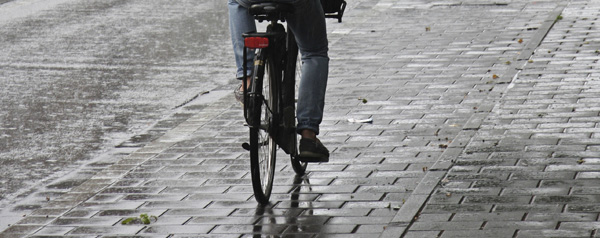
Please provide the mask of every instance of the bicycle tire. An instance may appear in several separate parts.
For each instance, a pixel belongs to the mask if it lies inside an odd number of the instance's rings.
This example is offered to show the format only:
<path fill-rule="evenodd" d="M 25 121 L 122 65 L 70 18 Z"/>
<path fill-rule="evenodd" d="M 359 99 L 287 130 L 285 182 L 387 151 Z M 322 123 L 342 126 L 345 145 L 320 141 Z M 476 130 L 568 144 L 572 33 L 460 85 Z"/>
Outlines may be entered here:
<path fill-rule="evenodd" d="M 298 47 L 293 35 L 290 30 L 288 34 L 288 45 L 287 54 L 286 77 L 292 77 L 294 84 L 294 95 L 298 90 L 302 74 L 301 67 L 302 63 L 301 56 L 298 52 Z M 305 175 L 308 163 L 299 161 L 297 158 L 298 152 L 298 140 L 299 135 L 295 135 L 294 141 L 295 153 L 290 154 L 291 164 L 293 169 L 297 175 Z M 295 96 L 287 100 L 293 100 L 293 102 L 287 102 L 288 104 L 293 105 L 296 109 L 296 96 Z"/>
<path fill-rule="evenodd" d="M 255 58 L 255 62 L 261 62 L 256 64 L 253 73 L 252 91 L 257 95 L 262 95 L 251 99 L 250 109 L 254 118 L 251 120 L 254 125 L 250 125 L 250 154 L 251 174 L 252 182 L 255 198 L 259 203 L 264 204 L 269 203 L 274 177 L 277 149 L 277 145 L 273 137 L 275 125 L 272 109 L 276 107 L 278 102 L 278 97 L 273 96 L 276 92 L 275 86 L 272 83 L 271 77 L 278 77 L 273 60 L 269 58 L 265 50 L 258 50 Z"/>

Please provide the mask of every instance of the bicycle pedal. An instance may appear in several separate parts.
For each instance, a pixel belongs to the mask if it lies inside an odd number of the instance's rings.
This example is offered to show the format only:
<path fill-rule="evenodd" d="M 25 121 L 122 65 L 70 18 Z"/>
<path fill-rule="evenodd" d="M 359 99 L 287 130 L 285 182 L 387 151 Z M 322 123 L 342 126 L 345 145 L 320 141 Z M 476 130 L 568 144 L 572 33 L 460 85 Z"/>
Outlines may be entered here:
<path fill-rule="evenodd" d="M 242 145 L 242 149 L 243 148 L 248 151 L 250 151 L 250 147 L 249 143 L 243 143 Z"/>

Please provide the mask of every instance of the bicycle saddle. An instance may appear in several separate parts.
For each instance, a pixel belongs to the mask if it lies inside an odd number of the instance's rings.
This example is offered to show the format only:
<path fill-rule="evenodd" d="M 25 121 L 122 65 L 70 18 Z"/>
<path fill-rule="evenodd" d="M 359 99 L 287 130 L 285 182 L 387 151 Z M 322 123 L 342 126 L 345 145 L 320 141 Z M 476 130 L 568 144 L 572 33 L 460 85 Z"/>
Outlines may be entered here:
<path fill-rule="evenodd" d="M 264 2 L 266 3 L 262 3 L 252 4 L 249 9 L 249 13 L 252 15 L 268 15 L 274 13 L 289 13 L 293 12 L 293 6 L 290 4 L 271 2 Z"/>

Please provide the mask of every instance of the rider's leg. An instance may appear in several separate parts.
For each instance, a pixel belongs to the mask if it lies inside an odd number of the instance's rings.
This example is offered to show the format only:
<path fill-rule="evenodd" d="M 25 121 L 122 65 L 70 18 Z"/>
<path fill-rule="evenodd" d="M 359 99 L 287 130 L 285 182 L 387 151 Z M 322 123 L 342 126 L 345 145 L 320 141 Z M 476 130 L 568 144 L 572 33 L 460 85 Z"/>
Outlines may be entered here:
<path fill-rule="evenodd" d="M 295 6 L 296 12 L 287 18 L 289 26 L 295 35 L 302 57 L 302 77 L 298 94 L 298 99 L 297 114 L 298 124 L 297 128 L 302 137 L 300 144 L 300 159 L 306 162 L 327 162 L 329 157 L 329 152 L 316 137 L 319 133 L 319 126 L 322 121 L 326 88 L 327 84 L 329 59 L 328 54 L 328 44 L 324 14 L 319 0 L 306 0 Z"/>
<path fill-rule="evenodd" d="M 307 129 L 303 129 L 303 131 L 302 129 L 300 133 L 302 137 L 303 138 L 307 138 L 311 139 L 316 140 L 316 133 L 314 131 Z"/>
<path fill-rule="evenodd" d="M 302 77 L 298 94 L 298 108 L 297 106 L 298 131 L 300 134 L 304 130 L 309 130 L 319 135 L 319 126 L 322 120 L 323 114 L 325 94 L 327 83 L 329 59 L 327 54 L 328 50 L 328 44 L 324 14 L 319 0 L 305 0 L 296 6 L 296 13 L 288 17 L 288 24 L 295 35 L 302 55 Z"/>
<path fill-rule="evenodd" d="M 326 87 L 327 83 L 329 58 L 327 53 L 328 49 L 328 45 L 324 13 L 319 0 L 306 0 L 302 1 L 292 0 L 276 0 L 281 2 L 294 3 L 295 5 L 296 13 L 287 16 L 287 21 L 289 26 L 294 33 L 302 55 L 303 66 L 302 67 L 302 78 L 300 82 L 297 111 L 298 127 L 299 134 L 303 130 L 310 130 L 319 135 L 319 126 L 322 120 Z M 238 78 L 242 78 L 243 72 L 242 67 L 244 60 L 242 55 L 243 51 L 243 38 L 240 34 L 250 31 L 256 30 L 255 22 L 252 16 L 248 15 L 247 7 L 256 0 L 228 0 L 229 4 L 230 26 L 236 61 L 238 69 L 237 74 Z M 252 69 L 252 60 L 255 55 L 251 52 L 245 62 L 249 65 L 248 69 Z"/>
<path fill-rule="evenodd" d="M 249 14 L 247 9 L 241 5 L 235 0 L 228 0 L 229 18 L 229 24 L 231 36 L 234 52 L 237 69 L 236 76 L 239 80 L 243 78 L 243 65 L 245 61 L 247 68 L 247 75 L 251 75 L 251 71 L 253 67 L 254 51 L 249 51 L 247 54 L 247 58 L 243 60 L 244 40 L 242 34 L 252 31 L 256 31 L 256 26 L 254 18 Z"/>

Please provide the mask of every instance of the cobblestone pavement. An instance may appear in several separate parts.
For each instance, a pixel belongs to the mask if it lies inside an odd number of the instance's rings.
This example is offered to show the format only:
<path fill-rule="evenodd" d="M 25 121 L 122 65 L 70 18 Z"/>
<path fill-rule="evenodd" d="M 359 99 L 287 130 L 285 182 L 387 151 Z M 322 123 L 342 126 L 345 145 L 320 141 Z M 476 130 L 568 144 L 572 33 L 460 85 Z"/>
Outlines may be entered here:
<path fill-rule="evenodd" d="M 412 218 L 396 217 L 398 222 L 406 222 L 412 219 L 405 237 L 596 237 L 600 228 L 598 199 L 600 194 L 597 180 L 599 176 L 599 142 L 598 129 L 600 102 L 599 97 L 598 60 L 600 56 L 596 26 L 600 4 L 596 1 L 572 1 L 561 13 L 562 20 L 558 21 L 532 56 L 510 84 L 503 86 L 502 94 L 491 97 L 483 101 L 492 105 L 491 111 L 482 114 L 478 129 L 462 133 L 469 134 L 450 144 L 449 148 L 457 151 L 457 157 L 447 158 L 452 161 L 441 181 L 417 215 Z"/>
<path fill-rule="evenodd" d="M 600 170 L 597 128 L 599 111 L 597 62 L 600 39 L 595 25 L 600 2 L 583 0 L 563 1 L 437 1 L 351 0 L 342 24 L 329 22 L 332 60 L 322 139 L 333 153 L 329 163 L 310 165 L 308 176 L 296 178 L 287 158 L 278 161 L 272 204 L 265 207 L 258 206 L 252 194 L 247 153 L 239 146 L 248 138 L 239 106 L 231 96 L 221 98 L 158 139 L 103 170 L 84 183 L 59 197 L 49 197 L 47 203 L 4 231 L 0 236 L 147 237 L 244 237 L 258 235 L 313 237 L 533 237 L 595 237 L 599 210 L 597 203 L 600 188 L 595 182 Z M 121 221 L 142 214 L 156 216 L 149 225 L 121 225 Z M 373 118 L 372 124 L 349 123 L 349 119 Z"/>

